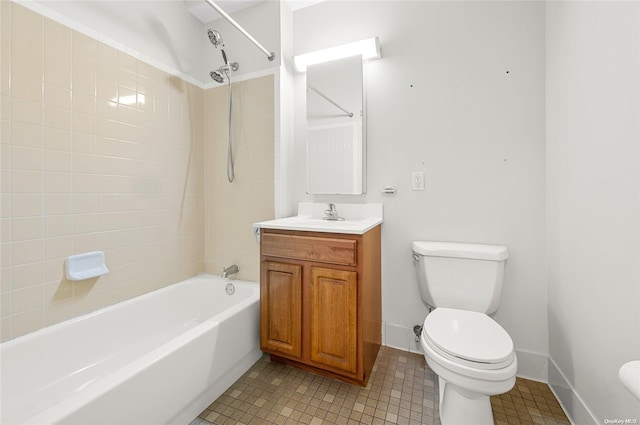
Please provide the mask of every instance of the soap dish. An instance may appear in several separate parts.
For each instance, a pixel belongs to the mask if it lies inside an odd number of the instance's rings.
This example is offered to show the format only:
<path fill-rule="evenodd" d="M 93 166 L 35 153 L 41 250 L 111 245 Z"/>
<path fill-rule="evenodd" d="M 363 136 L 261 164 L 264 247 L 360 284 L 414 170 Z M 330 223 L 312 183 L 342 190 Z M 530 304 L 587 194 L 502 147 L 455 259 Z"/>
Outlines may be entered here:
<path fill-rule="evenodd" d="M 109 271 L 105 263 L 105 254 L 101 251 L 96 251 L 82 254 L 74 255 L 67 257 L 66 266 L 66 276 L 68 280 L 77 281 L 89 279 L 95 277 L 101 276 L 109 272 Z"/>

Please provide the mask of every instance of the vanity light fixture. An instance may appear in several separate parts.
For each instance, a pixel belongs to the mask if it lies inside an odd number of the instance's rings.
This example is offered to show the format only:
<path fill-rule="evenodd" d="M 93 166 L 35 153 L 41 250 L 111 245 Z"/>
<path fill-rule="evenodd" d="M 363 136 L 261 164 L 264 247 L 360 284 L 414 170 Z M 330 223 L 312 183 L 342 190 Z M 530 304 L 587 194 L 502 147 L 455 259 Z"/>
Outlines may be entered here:
<path fill-rule="evenodd" d="M 294 65 L 297 71 L 301 73 L 305 73 L 309 65 L 327 62 L 335 60 L 358 55 L 362 55 L 363 60 L 373 59 L 377 59 L 381 57 L 379 40 L 377 36 L 374 37 L 341 45 L 320 50 L 299 55 L 294 56 Z"/>

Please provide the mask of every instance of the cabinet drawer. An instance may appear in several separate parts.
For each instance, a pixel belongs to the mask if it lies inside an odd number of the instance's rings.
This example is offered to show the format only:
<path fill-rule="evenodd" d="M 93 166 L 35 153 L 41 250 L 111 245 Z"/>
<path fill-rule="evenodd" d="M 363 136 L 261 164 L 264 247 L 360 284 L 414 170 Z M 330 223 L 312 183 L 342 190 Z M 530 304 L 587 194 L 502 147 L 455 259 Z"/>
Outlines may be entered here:
<path fill-rule="evenodd" d="M 358 241 L 351 239 L 345 239 L 291 235 L 264 233 L 261 236 L 262 255 L 319 262 L 323 262 L 335 264 L 355 266 L 357 262 L 356 247 Z"/>

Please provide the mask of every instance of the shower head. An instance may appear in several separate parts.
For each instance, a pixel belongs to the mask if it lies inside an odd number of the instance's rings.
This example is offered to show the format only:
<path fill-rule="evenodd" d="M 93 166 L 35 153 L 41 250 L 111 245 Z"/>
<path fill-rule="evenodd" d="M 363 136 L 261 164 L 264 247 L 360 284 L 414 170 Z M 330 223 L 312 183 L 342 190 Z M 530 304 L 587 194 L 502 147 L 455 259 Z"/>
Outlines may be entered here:
<path fill-rule="evenodd" d="M 224 82 L 224 78 L 220 72 L 219 71 L 211 71 L 210 73 L 210 77 L 214 80 L 219 83 L 223 83 Z"/>
<path fill-rule="evenodd" d="M 215 81 L 219 83 L 224 83 L 225 77 L 230 80 L 229 71 L 236 71 L 239 69 L 239 65 L 237 62 L 233 62 L 222 66 L 215 71 L 210 71 L 210 77 Z"/>
<path fill-rule="evenodd" d="M 224 47 L 224 43 L 220 34 L 217 30 L 208 29 L 208 36 L 209 38 L 211 43 L 216 47 Z"/>
<path fill-rule="evenodd" d="M 215 71 L 210 71 L 210 77 L 214 80 L 219 83 L 224 83 L 225 78 L 230 81 L 230 71 L 237 71 L 240 65 L 236 62 L 229 62 L 226 53 L 224 49 L 224 43 L 220 34 L 217 30 L 208 29 L 208 36 L 210 41 L 215 47 L 220 49 L 224 63 L 224 65 L 219 68 Z"/>

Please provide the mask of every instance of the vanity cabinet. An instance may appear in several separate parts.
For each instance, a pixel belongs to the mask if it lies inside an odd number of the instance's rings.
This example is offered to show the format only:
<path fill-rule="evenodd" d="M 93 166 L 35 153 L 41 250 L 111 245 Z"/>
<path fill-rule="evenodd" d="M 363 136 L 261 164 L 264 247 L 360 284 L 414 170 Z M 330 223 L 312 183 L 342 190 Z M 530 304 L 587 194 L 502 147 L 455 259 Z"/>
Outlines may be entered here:
<path fill-rule="evenodd" d="M 361 235 L 272 229 L 261 229 L 261 350 L 271 354 L 271 359 L 362 385 L 366 385 L 381 343 L 381 314 L 380 229 L 379 225 Z"/>

